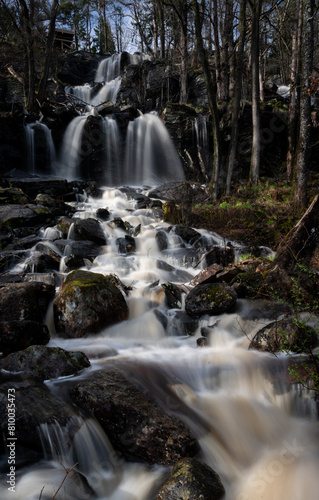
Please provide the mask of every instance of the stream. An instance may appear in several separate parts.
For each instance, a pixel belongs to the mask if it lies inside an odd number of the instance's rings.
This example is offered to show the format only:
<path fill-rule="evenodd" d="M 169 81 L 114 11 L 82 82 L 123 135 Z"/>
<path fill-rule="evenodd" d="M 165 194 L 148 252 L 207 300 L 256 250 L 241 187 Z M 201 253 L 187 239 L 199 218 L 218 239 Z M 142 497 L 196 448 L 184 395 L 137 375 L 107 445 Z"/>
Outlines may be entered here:
<path fill-rule="evenodd" d="M 51 335 L 49 346 L 59 346 L 67 350 L 85 352 L 92 365 L 80 375 L 45 382 L 51 391 L 63 397 L 70 382 L 75 383 L 92 372 L 113 366 L 118 367 L 145 387 L 167 410 L 185 422 L 199 442 L 200 450 L 197 457 L 218 472 L 226 489 L 226 500 L 313 500 L 319 497 L 318 421 L 313 400 L 296 385 L 289 385 L 285 378 L 287 358 L 248 350 L 249 341 L 257 330 L 269 322 L 272 318 L 252 314 L 253 302 L 238 300 L 235 313 L 200 317 L 192 336 L 185 333 L 184 303 L 180 309 L 168 309 L 161 283 L 169 281 L 190 290 L 189 281 L 201 270 L 195 266 L 194 248 L 172 232 L 168 233 L 168 249 L 160 252 L 155 237 L 156 232 L 169 226 L 161 221 L 158 209 L 137 209 L 137 203 L 118 188 L 105 188 L 100 199 L 89 198 L 79 203 L 74 217 L 94 217 L 98 208 L 107 207 L 113 217 L 120 217 L 134 227 L 141 225 L 140 232 L 136 237 L 136 253 L 119 255 L 116 241 L 125 231 L 107 222 L 100 222 L 109 241 L 103 252 L 85 269 L 103 274 L 116 273 L 124 284 L 132 288 L 128 297 L 129 319 L 106 329 L 97 334 L 78 339 L 62 339 L 55 333 L 51 309 L 46 317 Z M 6 489 L 1 492 L 1 499 L 37 500 L 43 487 L 42 499 L 51 499 L 65 476 L 65 469 L 78 463 L 76 470 L 87 479 L 88 488 L 83 488 L 83 483 L 70 473 L 56 497 L 63 499 L 122 500 L 152 500 L 166 476 L 169 468 L 135 463 L 126 463 L 113 449 L 104 432 L 96 421 L 75 416 L 79 428 L 70 448 L 65 447 L 69 430 L 56 425 L 41 425 L 40 432 L 46 459 L 18 472 L 15 495 Z M 218 235 L 200 229 L 201 236 L 209 244 L 224 243 Z M 205 329 L 209 345 L 204 348 L 197 347 L 197 340 Z M 60 271 L 63 275 L 63 258 Z"/>

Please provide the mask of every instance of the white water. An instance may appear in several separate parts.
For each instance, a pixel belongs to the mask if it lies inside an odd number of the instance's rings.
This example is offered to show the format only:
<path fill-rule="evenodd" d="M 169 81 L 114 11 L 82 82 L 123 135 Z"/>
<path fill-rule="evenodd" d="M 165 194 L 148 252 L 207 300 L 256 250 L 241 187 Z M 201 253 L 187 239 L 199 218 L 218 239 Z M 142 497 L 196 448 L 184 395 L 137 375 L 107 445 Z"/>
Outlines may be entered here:
<path fill-rule="evenodd" d="M 313 401 L 308 394 L 288 385 L 285 380 L 287 358 L 247 350 L 250 337 L 270 320 L 261 314 L 258 319 L 249 319 L 249 301 L 239 301 L 240 306 L 236 313 L 202 318 L 193 336 L 186 335 L 181 323 L 179 310 L 167 309 L 160 284 L 168 280 L 189 289 L 189 281 L 201 269 L 187 265 L 187 258 L 193 250 L 189 245 L 183 245 L 178 237 L 170 235 L 168 251 L 160 252 L 154 239 L 157 230 L 168 227 L 149 209 L 137 210 L 135 204 L 117 189 L 105 189 L 103 198 L 82 203 L 80 208 L 82 216 L 92 216 L 97 208 L 106 207 L 112 212 L 112 217 L 118 216 L 135 226 L 142 224 L 141 231 L 136 238 L 137 252 L 126 256 L 118 254 L 116 239 L 125 233 L 108 222 L 102 223 L 109 240 L 101 255 L 86 269 L 104 274 L 116 273 L 126 285 L 133 286 L 127 299 L 130 311 L 129 320 L 105 329 L 98 334 L 80 339 L 61 339 L 54 333 L 49 345 L 83 351 L 89 356 L 92 366 L 89 371 L 102 369 L 113 364 L 122 368 L 130 378 L 145 386 L 166 409 L 186 422 L 199 442 L 200 450 L 198 457 L 218 472 L 226 489 L 226 500 L 315 500 L 319 498 L 319 429 Z M 41 489 L 45 486 L 42 498 L 51 499 L 66 474 L 60 462 L 67 468 L 78 462 L 77 471 L 86 477 L 90 491 L 77 474 L 69 474 L 60 497 L 65 499 L 132 500 L 152 500 L 165 473 L 165 468 L 138 464 L 127 464 L 114 451 L 103 431 L 94 420 L 83 421 L 77 416 L 65 430 L 58 426 L 42 426 L 41 431 L 46 457 L 42 463 L 25 470 L 18 481 L 14 498 L 18 500 L 38 500 Z M 198 348 L 195 343 L 203 327 L 210 329 L 208 348 Z M 55 394 L 63 394 L 64 383 L 71 383 L 70 378 L 47 382 Z M 65 446 L 73 426 L 78 428 L 70 448 Z M 4 489 L 0 499 L 6 500 L 14 496 Z M 158 266 L 159 261 L 174 265 L 173 269 Z M 167 319 L 167 326 L 159 321 L 159 313 Z M 203 232 L 207 238 L 215 242 L 216 236 Z M 74 383 L 86 376 L 85 372 L 74 379 Z M 149 285 L 159 280 L 159 285 Z"/>
<path fill-rule="evenodd" d="M 56 153 L 54 144 L 52 138 L 51 130 L 44 124 L 39 121 L 32 123 L 28 123 L 25 127 L 27 149 L 28 165 L 28 169 L 31 174 L 44 173 L 48 173 L 53 168 L 56 161 Z M 41 170 L 40 159 L 37 154 L 37 148 L 40 145 L 45 154 L 42 160 L 43 165 Z M 43 173 L 43 166 L 47 170 Z"/>

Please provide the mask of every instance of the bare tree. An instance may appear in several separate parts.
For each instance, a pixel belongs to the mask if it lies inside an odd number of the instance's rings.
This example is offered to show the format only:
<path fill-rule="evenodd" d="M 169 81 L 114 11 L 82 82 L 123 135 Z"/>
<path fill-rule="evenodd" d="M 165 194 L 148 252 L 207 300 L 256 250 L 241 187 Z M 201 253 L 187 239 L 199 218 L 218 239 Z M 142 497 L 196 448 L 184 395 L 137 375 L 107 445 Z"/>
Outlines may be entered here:
<path fill-rule="evenodd" d="M 310 149 L 311 127 L 311 94 L 310 90 L 311 84 L 311 75 L 313 68 L 313 56 L 314 42 L 313 38 L 314 30 L 314 0 L 304 0 L 303 7 L 303 42 L 302 65 L 302 90 L 300 104 L 300 114 L 299 137 L 295 173 L 294 205 L 296 209 L 305 208 L 307 205 L 307 183 Z"/>

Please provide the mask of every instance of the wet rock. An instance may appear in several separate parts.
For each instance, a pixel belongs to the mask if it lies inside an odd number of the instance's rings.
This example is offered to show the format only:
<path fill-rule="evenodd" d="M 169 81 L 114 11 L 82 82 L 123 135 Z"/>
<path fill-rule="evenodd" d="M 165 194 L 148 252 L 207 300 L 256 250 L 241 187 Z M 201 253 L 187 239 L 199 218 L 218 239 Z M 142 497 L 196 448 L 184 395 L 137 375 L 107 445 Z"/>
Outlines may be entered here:
<path fill-rule="evenodd" d="M 84 257 L 72 254 L 68 255 L 70 256 L 65 257 L 63 262 L 64 266 L 64 272 L 70 272 L 70 271 L 78 269 L 85 266 L 88 262 L 88 259 L 85 259 Z"/>
<path fill-rule="evenodd" d="M 127 254 L 133 252 L 135 252 L 136 248 L 136 246 L 135 239 L 131 236 L 127 235 L 126 234 L 124 238 L 119 238 L 115 241 L 118 246 L 118 250 L 119 254 Z"/>
<path fill-rule="evenodd" d="M 190 291 L 186 298 L 185 307 L 186 312 L 192 316 L 196 317 L 201 316 L 206 314 L 210 315 L 214 315 L 229 311 L 235 304 L 237 299 L 237 296 L 235 292 L 232 288 L 219 283 L 214 283 L 212 284 L 204 284 L 197 285 L 194 289 Z"/>
<path fill-rule="evenodd" d="M 59 250 L 60 250 L 62 254 L 66 255 L 66 248 L 68 253 L 72 254 L 77 257 L 82 257 L 83 259 L 88 258 L 86 259 L 92 260 L 96 257 L 102 253 L 102 248 L 98 245 L 91 241 L 87 241 L 83 240 L 84 241 L 62 240 L 57 240 L 53 242 Z"/>
<path fill-rule="evenodd" d="M 207 347 L 208 345 L 208 341 L 206 337 L 199 337 L 198 339 L 197 337 L 196 343 L 198 347 Z"/>
<path fill-rule="evenodd" d="M 218 474 L 206 464 L 194 458 L 184 458 L 177 462 L 173 469 L 170 477 L 163 486 L 157 496 L 157 500 L 218 500 L 225 496 L 225 490 Z"/>
<path fill-rule="evenodd" d="M 53 423 L 57 422 L 61 425 L 65 425 L 74 414 L 74 410 L 64 402 L 62 402 L 54 397 L 43 383 L 32 380 L 33 381 L 20 378 L 20 380 L 1 381 L 0 390 L 0 429 L 6 436 L 8 429 L 8 416 L 7 412 L 8 398 L 8 390 L 10 389 L 10 394 L 14 396 L 15 410 L 16 457 L 20 460 L 23 450 L 20 455 L 20 448 L 34 450 L 42 454 L 42 446 L 38 428 L 41 423 Z M 2 439 L 0 445 L 0 451 L 5 451 Z"/>
<path fill-rule="evenodd" d="M 0 321 L 0 352 L 6 355 L 26 348 L 32 345 L 46 345 L 50 340 L 50 334 L 47 326 L 38 322 L 30 320 L 11 320 L 6 321 Z"/>
<path fill-rule="evenodd" d="M 74 220 L 68 217 L 62 216 L 56 226 L 59 231 L 61 231 L 62 235 L 65 237 L 67 237 L 69 232 L 69 230 Z"/>
<path fill-rule="evenodd" d="M 48 252 L 32 251 L 31 255 L 26 258 L 24 265 L 24 272 L 29 273 L 35 272 L 38 273 L 44 273 L 48 271 L 55 270 L 55 271 L 59 270 L 59 261 L 57 258 L 53 258 Z"/>
<path fill-rule="evenodd" d="M 75 220 L 74 225 L 74 240 L 86 240 L 91 241 L 99 245 L 106 245 L 106 237 L 102 228 L 100 224 L 97 220 L 92 218 L 86 219 L 79 219 Z"/>
<path fill-rule="evenodd" d="M 36 204 L 44 206 L 50 208 L 54 214 L 60 215 L 64 213 L 68 213 L 72 211 L 71 207 L 63 202 L 59 200 L 54 199 L 53 197 L 48 194 L 44 193 L 40 193 L 36 196 L 35 200 Z"/>
<path fill-rule="evenodd" d="M 182 203 L 191 204 L 195 204 L 205 200 L 208 198 L 208 194 L 207 187 L 199 183 L 193 182 L 181 181 L 176 182 L 172 182 L 161 185 L 148 191 L 146 194 L 151 197 L 158 198 L 166 200 L 171 201 L 177 204 Z"/>
<path fill-rule="evenodd" d="M 112 227 L 116 227 L 120 229 L 121 229 L 126 232 L 127 231 L 127 227 L 125 223 L 120 217 L 116 217 L 110 222 L 110 226 Z"/>
<path fill-rule="evenodd" d="M 25 204 L 29 202 L 29 200 L 25 193 L 22 190 L 18 188 L 12 187 L 4 188 L 0 187 L 0 203 L 3 204 Z"/>
<path fill-rule="evenodd" d="M 166 232 L 162 230 L 161 230 L 156 233 L 155 238 L 156 241 L 159 249 L 161 251 L 166 250 L 168 247 L 168 237 Z"/>
<path fill-rule="evenodd" d="M 164 290 L 166 301 L 167 304 L 169 308 L 176 308 L 181 309 L 182 305 L 182 293 L 179 287 L 176 285 L 172 283 L 166 282 L 161 285 Z"/>
<path fill-rule="evenodd" d="M 260 330 L 254 337 L 249 346 L 249 349 L 253 349 L 275 353 L 279 351 L 290 351 L 298 353 L 309 352 L 311 351 L 319 345 L 319 338 L 316 330 L 306 324 L 303 319 L 293 316 L 291 316 L 286 318 L 273 322 Z"/>
<path fill-rule="evenodd" d="M 214 264 L 219 264 L 225 267 L 230 264 L 234 263 L 234 249 L 230 247 L 226 247 L 222 248 L 222 247 L 216 245 L 211 248 L 205 255 L 206 262 L 207 266 L 210 266 Z"/>
<path fill-rule="evenodd" d="M 191 244 L 199 238 L 201 237 L 200 233 L 192 228 L 190 227 L 185 226 L 181 224 L 179 224 L 172 227 L 171 230 L 172 231 L 177 235 L 181 237 L 184 242 Z"/>
<path fill-rule="evenodd" d="M 58 296 L 54 302 L 54 318 L 57 332 L 63 334 L 68 337 L 75 338 L 82 337 L 87 334 L 99 332 L 103 328 L 110 325 L 128 318 L 128 307 L 124 298 L 121 292 L 113 283 L 111 279 L 100 274 L 77 270 L 70 273 L 67 277 Z"/>
<path fill-rule="evenodd" d="M 110 216 L 110 213 L 108 209 L 106 208 L 99 208 L 96 212 L 96 216 L 100 219 L 104 221 L 108 220 Z"/>
<path fill-rule="evenodd" d="M 193 278 L 190 282 L 190 286 L 195 286 L 199 284 L 216 283 L 231 283 L 236 277 L 240 271 L 237 267 L 228 268 L 224 268 L 218 264 L 213 264 L 203 270 Z"/>
<path fill-rule="evenodd" d="M 0 321 L 24 321 L 28 320 L 42 323 L 43 318 L 46 313 L 49 304 L 55 295 L 55 288 L 53 285 L 49 285 L 39 282 L 27 282 L 23 283 L 15 283 L 5 284 L 0 286 Z"/>
<path fill-rule="evenodd" d="M 170 319 L 172 326 L 175 330 L 175 335 L 194 335 L 197 329 L 198 325 L 198 321 L 193 317 L 188 314 L 183 310 L 174 311 L 174 315 Z"/>
<path fill-rule="evenodd" d="M 148 398 L 120 372 L 114 370 L 94 373 L 91 379 L 82 382 L 74 387 L 71 392 L 71 397 L 75 404 L 79 406 L 97 419 L 107 434 L 115 450 L 120 451 L 124 458 L 130 461 L 146 462 L 152 464 L 162 464 L 166 465 L 174 463 L 180 458 L 186 456 L 194 456 L 197 450 L 197 444 L 185 424 L 174 417 L 170 416 Z"/>
<path fill-rule="evenodd" d="M 41 345 L 33 345 L 24 350 L 13 353 L 9 355 L 4 359 L 2 368 L 10 372 L 22 372 L 27 377 L 35 378 L 39 380 L 44 380 L 73 375 L 77 374 L 82 370 L 90 366 L 90 362 L 84 353 L 67 351 L 58 347 L 45 347 Z"/>
<path fill-rule="evenodd" d="M 47 207 L 40 206 L 31 204 L 25 205 L 19 205 L 7 204 L 5 205 L 0 205 L 0 223 L 11 228 L 16 228 L 24 226 L 33 226 L 42 223 L 51 218 L 51 210 Z"/>
<path fill-rule="evenodd" d="M 60 198 L 64 194 L 69 192 L 68 182 L 64 179 L 60 178 L 46 177 L 31 177 L 19 178 L 13 177 L 9 179 L 11 186 L 21 189 L 28 196 L 33 199 L 40 193 L 47 194 L 55 198 Z"/>

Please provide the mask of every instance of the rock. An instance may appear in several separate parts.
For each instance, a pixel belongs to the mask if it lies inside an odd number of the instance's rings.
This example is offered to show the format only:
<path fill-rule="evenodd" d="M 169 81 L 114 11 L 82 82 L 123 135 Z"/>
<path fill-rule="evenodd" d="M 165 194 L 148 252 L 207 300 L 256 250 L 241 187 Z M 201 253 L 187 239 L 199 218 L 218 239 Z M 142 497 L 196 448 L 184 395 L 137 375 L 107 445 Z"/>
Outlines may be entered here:
<path fill-rule="evenodd" d="M 66 238 L 68 236 L 69 230 L 74 220 L 68 217 L 62 216 L 56 226 L 59 231 L 61 231 L 62 235 Z"/>
<path fill-rule="evenodd" d="M 186 298 L 185 307 L 186 312 L 192 316 L 197 317 L 206 314 L 211 315 L 215 315 L 227 312 L 236 304 L 237 296 L 232 288 L 219 283 L 210 284 L 198 285 L 190 291 Z"/>
<path fill-rule="evenodd" d="M 33 226 L 46 221 L 48 217 L 51 218 L 51 210 L 47 207 L 36 205 L 31 204 L 23 205 L 17 205 L 8 204 L 4 205 L 0 205 L 0 223 L 11 228 L 16 228 L 24 226 Z"/>
<path fill-rule="evenodd" d="M 181 309 L 182 305 L 182 293 L 180 289 L 177 285 L 167 282 L 161 285 L 164 290 L 166 301 L 169 308 L 176 308 Z"/>
<path fill-rule="evenodd" d="M 23 321 L 28 320 L 42 323 L 43 318 L 46 313 L 49 304 L 53 299 L 55 295 L 55 288 L 53 285 L 49 285 L 39 282 L 27 282 L 23 283 L 13 283 L 0 285 L 0 321 Z"/>
<path fill-rule="evenodd" d="M 26 195 L 21 189 L 13 187 L 4 188 L 0 187 L 0 203 L 3 204 L 25 204 L 29 202 L 29 200 Z"/>
<path fill-rule="evenodd" d="M 99 245 L 106 245 L 106 237 L 100 224 L 97 220 L 92 218 L 86 219 L 79 219 L 75 220 L 74 225 L 74 240 L 86 240 L 91 241 Z"/>
<path fill-rule="evenodd" d="M 54 199 L 53 197 L 48 194 L 39 193 L 35 198 L 35 202 L 39 205 L 41 205 L 49 208 L 52 209 L 53 213 L 59 215 L 71 212 L 71 207 L 63 202 L 59 200 Z"/>
<path fill-rule="evenodd" d="M 13 320 L 9 321 L 0 321 L 0 351 L 5 355 L 24 349 L 32 345 L 37 345 L 39 344 L 44 345 L 48 343 L 50 339 L 49 331 L 47 326 L 31 320 Z"/>
<path fill-rule="evenodd" d="M 197 444 L 185 424 L 174 417 L 168 415 L 159 407 L 151 401 L 120 372 L 116 370 L 111 371 L 95 372 L 89 380 L 83 381 L 72 389 L 71 396 L 74 403 L 97 419 L 105 431 L 115 450 L 120 451 L 125 460 L 167 465 L 175 463 L 179 458 L 186 456 L 193 456 L 197 450 Z"/>
<path fill-rule="evenodd" d="M 126 234 L 124 238 L 119 238 L 115 241 L 118 246 L 118 250 L 119 254 L 127 254 L 133 252 L 135 252 L 136 248 L 136 245 L 134 237 L 127 235 Z"/>
<path fill-rule="evenodd" d="M 199 183 L 194 182 L 182 181 L 172 182 L 161 185 L 155 188 L 150 189 L 146 194 L 151 197 L 158 198 L 173 202 L 177 204 L 182 203 L 191 204 L 195 204 L 204 201 L 208 198 L 208 194 L 207 187 Z"/>
<path fill-rule="evenodd" d="M 181 237 L 184 242 L 191 244 L 195 242 L 193 241 L 197 241 L 195 240 L 201 237 L 201 236 L 199 232 L 190 227 L 185 226 L 181 224 L 179 224 L 172 227 L 171 230 L 173 232 L 177 235 Z"/>
<path fill-rule="evenodd" d="M 157 500 L 218 500 L 225 496 L 225 490 L 218 474 L 206 464 L 194 458 L 183 458 L 177 462 L 173 469 L 170 477 L 163 486 L 157 496 Z"/>
<path fill-rule="evenodd" d="M 128 318 L 128 307 L 124 298 L 120 290 L 115 286 L 110 278 L 100 274 L 77 270 L 70 273 L 63 284 L 60 292 L 53 304 L 54 312 L 54 318 L 57 332 L 63 334 L 68 337 L 75 338 L 82 337 L 87 334 L 99 332 L 103 328 Z"/>
<path fill-rule="evenodd" d="M 217 245 L 209 249 L 209 250 L 205 255 L 206 262 L 207 266 L 210 266 L 214 264 L 219 264 L 225 267 L 230 264 L 234 263 L 234 249 L 230 247 L 225 247 L 223 248 Z"/>
<path fill-rule="evenodd" d="M 108 220 L 110 216 L 110 213 L 108 209 L 106 208 L 99 208 L 96 212 L 96 216 L 100 219 L 104 221 Z"/>
<path fill-rule="evenodd" d="M 46 177 L 37 178 L 39 177 L 31 177 L 19 178 L 13 177 L 9 179 L 9 181 L 11 186 L 20 189 L 28 196 L 34 199 L 39 193 L 47 194 L 55 198 L 60 198 L 61 196 L 69 191 L 68 182 L 64 179 L 60 178 Z"/>
<path fill-rule="evenodd" d="M 168 238 L 167 233 L 163 230 L 161 230 L 156 233 L 155 238 L 156 241 L 159 249 L 161 251 L 166 250 L 168 247 Z"/>
<path fill-rule="evenodd" d="M 90 362 L 84 353 L 80 352 L 70 352 L 58 347 L 45 347 L 41 345 L 33 345 L 22 351 L 16 352 L 9 355 L 4 359 L 2 368 L 10 372 L 22 372 L 26 377 L 35 378 L 41 381 L 60 377 L 78 374 L 82 370 L 90 366 Z"/>
<path fill-rule="evenodd" d="M 294 316 L 289 316 L 289 317 L 273 322 L 268 325 L 257 332 L 250 344 L 248 349 L 254 349 L 275 353 L 279 351 L 290 351 L 298 353 L 309 352 L 311 351 L 319 345 L 319 338 L 315 329 L 310 326 L 307 326 L 302 319 Z"/>
<path fill-rule="evenodd" d="M 216 283 L 231 283 L 236 277 L 241 270 L 236 267 L 228 268 L 224 268 L 218 264 L 212 264 L 212 265 L 204 269 L 191 280 L 190 283 L 191 286 L 195 286 L 199 284 Z"/>
<path fill-rule="evenodd" d="M 20 451 L 20 447 L 27 448 L 43 454 L 41 439 L 38 430 L 38 426 L 43 423 L 53 423 L 58 422 L 61 426 L 66 425 L 68 421 L 74 414 L 74 410 L 64 402 L 55 398 L 43 383 L 32 380 L 28 380 L 24 379 L 16 381 L 11 380 L 3 382 L 0 386 L 0 429 L 6 436 L 8 429 L 8 416 L 7 412 L 8 398 L 8 390 L 11 390 L 10 394 L 14 396 L 13 400 L 15 404 L 15 420 L 16 454 L 17 459 L 19 459 Z M 4 452 L 4 447 L 1 439 L 0 446 L 0 451 Z"/>
<path fill-rule="evenodd" d="M 65 248 L 68 247 L 68 253 L 80 258 L 92 260 L 103 252 L 100 246 L 96 244 L 91 241 L 75 241 L 67 239 L 62 240 L 57 240 L 53 242 L 59 250 L 60 250 L 62 254 L 66 255 Z"/>

